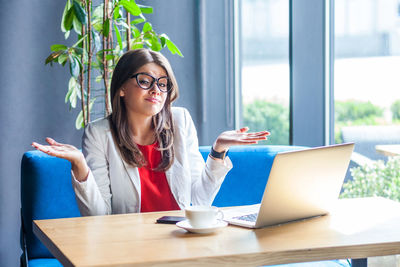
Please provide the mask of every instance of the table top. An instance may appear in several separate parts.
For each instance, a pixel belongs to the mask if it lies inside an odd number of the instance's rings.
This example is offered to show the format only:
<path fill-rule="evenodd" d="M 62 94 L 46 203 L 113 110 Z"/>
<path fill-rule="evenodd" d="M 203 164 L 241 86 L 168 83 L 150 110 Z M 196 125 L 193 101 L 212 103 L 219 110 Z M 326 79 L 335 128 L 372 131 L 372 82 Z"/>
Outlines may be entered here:
<path fill-rule="evenodd" d="M 212 234 L 192 234 L 174 225 L 156 224 L 156 219 L 164 215 L 183 215 L 182 211 L 99 216 L 61 219 L 37 220 L 32 223 L 34 232 L 64 266 L 90 266 L 157 265 L 164 266 L 181 264 L 181 266 L 204 265 L 230 265 L 228 266 L 275 264 L 346 258 L 362 258 L 385 255 L 400 254 L 400 203 L 382 198 L 341 199 L 328 215 L 286 224 L 259 229 L 249 229 L 230 225 Z"/>
<path fill-rule="evenodd" d="M 400 144 L 395 144 L 391 145 L 376 145 L 375 147 L 376 151 L 386 156 L 396 156 L 400 155 Z"/>

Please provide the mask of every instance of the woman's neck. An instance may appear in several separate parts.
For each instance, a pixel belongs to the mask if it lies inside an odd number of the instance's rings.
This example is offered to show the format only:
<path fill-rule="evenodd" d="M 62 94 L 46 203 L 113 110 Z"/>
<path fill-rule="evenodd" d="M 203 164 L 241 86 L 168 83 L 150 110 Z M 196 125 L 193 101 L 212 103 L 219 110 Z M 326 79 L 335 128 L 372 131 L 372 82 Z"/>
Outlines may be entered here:
<path fill-rule="evenodd" d="M 155 141 L 155 136 L 154 129 L 152 125 L 152 117 L 151 117 L 150 117 L 128 116 L 130 130 L 132 135 L 132 138 L 134 142 L 140 145 L 149 145 L 154 143 Z"/>

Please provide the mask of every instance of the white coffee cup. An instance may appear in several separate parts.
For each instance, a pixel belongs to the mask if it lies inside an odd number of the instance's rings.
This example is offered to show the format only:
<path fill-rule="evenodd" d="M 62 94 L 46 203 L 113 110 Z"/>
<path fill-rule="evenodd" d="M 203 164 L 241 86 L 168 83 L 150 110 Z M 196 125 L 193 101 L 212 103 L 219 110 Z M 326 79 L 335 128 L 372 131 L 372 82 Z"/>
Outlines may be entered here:
<path fill-rule="evenodd" d="M 223 219 L 223 212 L 216 207 L 212 206 L 191 206 L 185 209 L 185 215 L 188 220 L 190 225 L 194 228 L 206 228 L 211 226 L 217 223 L 218 221 Z"/>

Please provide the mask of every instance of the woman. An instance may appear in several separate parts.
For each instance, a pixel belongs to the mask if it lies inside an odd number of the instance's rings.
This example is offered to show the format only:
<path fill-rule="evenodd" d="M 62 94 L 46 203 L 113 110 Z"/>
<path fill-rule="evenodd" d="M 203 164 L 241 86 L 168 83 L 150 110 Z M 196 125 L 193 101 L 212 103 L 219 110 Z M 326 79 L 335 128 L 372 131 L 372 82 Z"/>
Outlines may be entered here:
<path fill-rule="evenodd" d="M 82 142 L 83 153 L 73 146 L 59 143 L 50 138 L 45 139 L 50 145 L 31 144 L 36 148 L 50 155 L 66 159 L 72 163 L 72 182 L 80 211 L 83 216 L 181 209 L 190 205 L 211 205 L 227 172 L 232 168 L 232 162 L 224 155 L 231 145 L 252 144 L 265 139 L 269 132 L 247 133 L 248 128 L 243 128 L 237 131 L 225 131 L 214 142 L 212 152 L 205 163 L 198 149 L 198 141 L 194 124 L 187 110 L 183 108 L 171 107 L 172 102 L 178 97 L 178 86 L 170 64 L 162 54 L 146 49 L 128 51 L 120 59 L 114 71 L 111 84 L 112 114 L 106 118 L 90 123 L 85 129 Z"/>

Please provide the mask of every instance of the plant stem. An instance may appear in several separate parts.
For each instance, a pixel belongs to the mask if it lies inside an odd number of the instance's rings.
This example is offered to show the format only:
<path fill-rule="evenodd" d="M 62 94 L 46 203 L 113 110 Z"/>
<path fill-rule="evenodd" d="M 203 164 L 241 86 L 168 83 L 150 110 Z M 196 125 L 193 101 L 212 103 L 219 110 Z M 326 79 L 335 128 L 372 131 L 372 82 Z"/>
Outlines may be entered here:
<path fill-rule="evenodd" d="M 92 1 L 88 0 L 86 5 L 87 9 L 88 19 L 87 27 L 88 41 L 87 45 L 88 49 L 88 57 L 87 78 L 87 123 L 91 122 L 90 121 L 90 104 L 91 84 L 91 69 L 92 53 L 93 55 L 92 48 L 92 41 L 91 20 L 91 9 Z"/>
<path fill-rule="evenodd" d="M 80 73 L 79 80 L 81 92 L 81 105 L 83 118 L 84 126 L 86 126 L 86 118 L 85 105 L 84 86 L 84 51 L 81 56 L 81 60 L 82 66 Z M 82 36 L 86 35 L 85 34 L 85 27 L 86 26 L 82 25 Z M 85 41 L 83 38 L 82 46 L 83 50 L 85 47 Z"/>
<path fill-rule="evenodd" d="M 109 96 L 109 92 L 108 87 L 109 89 L 108 76 L 108 62 L 106 59 L 107 51 L 106 53 L 108 35 L 107 37 L 103 35 L 103 79 L 105 90 L 105 110 L 106 116 L 110 114 Z M 108 0 L 104 0 L 103 13 L 103 26 L 108 16 Z"/>
<path fill-rule="evenodd" d="M 127 41 L 127 51 L 131 50 L 130 49 L 131 35 L 131 29 L 130 18 L 130 14 L 127 10 L 126 13 L 126 18 L 127 22 L 126 20 L 128 26 L 126 39 Z"/>

